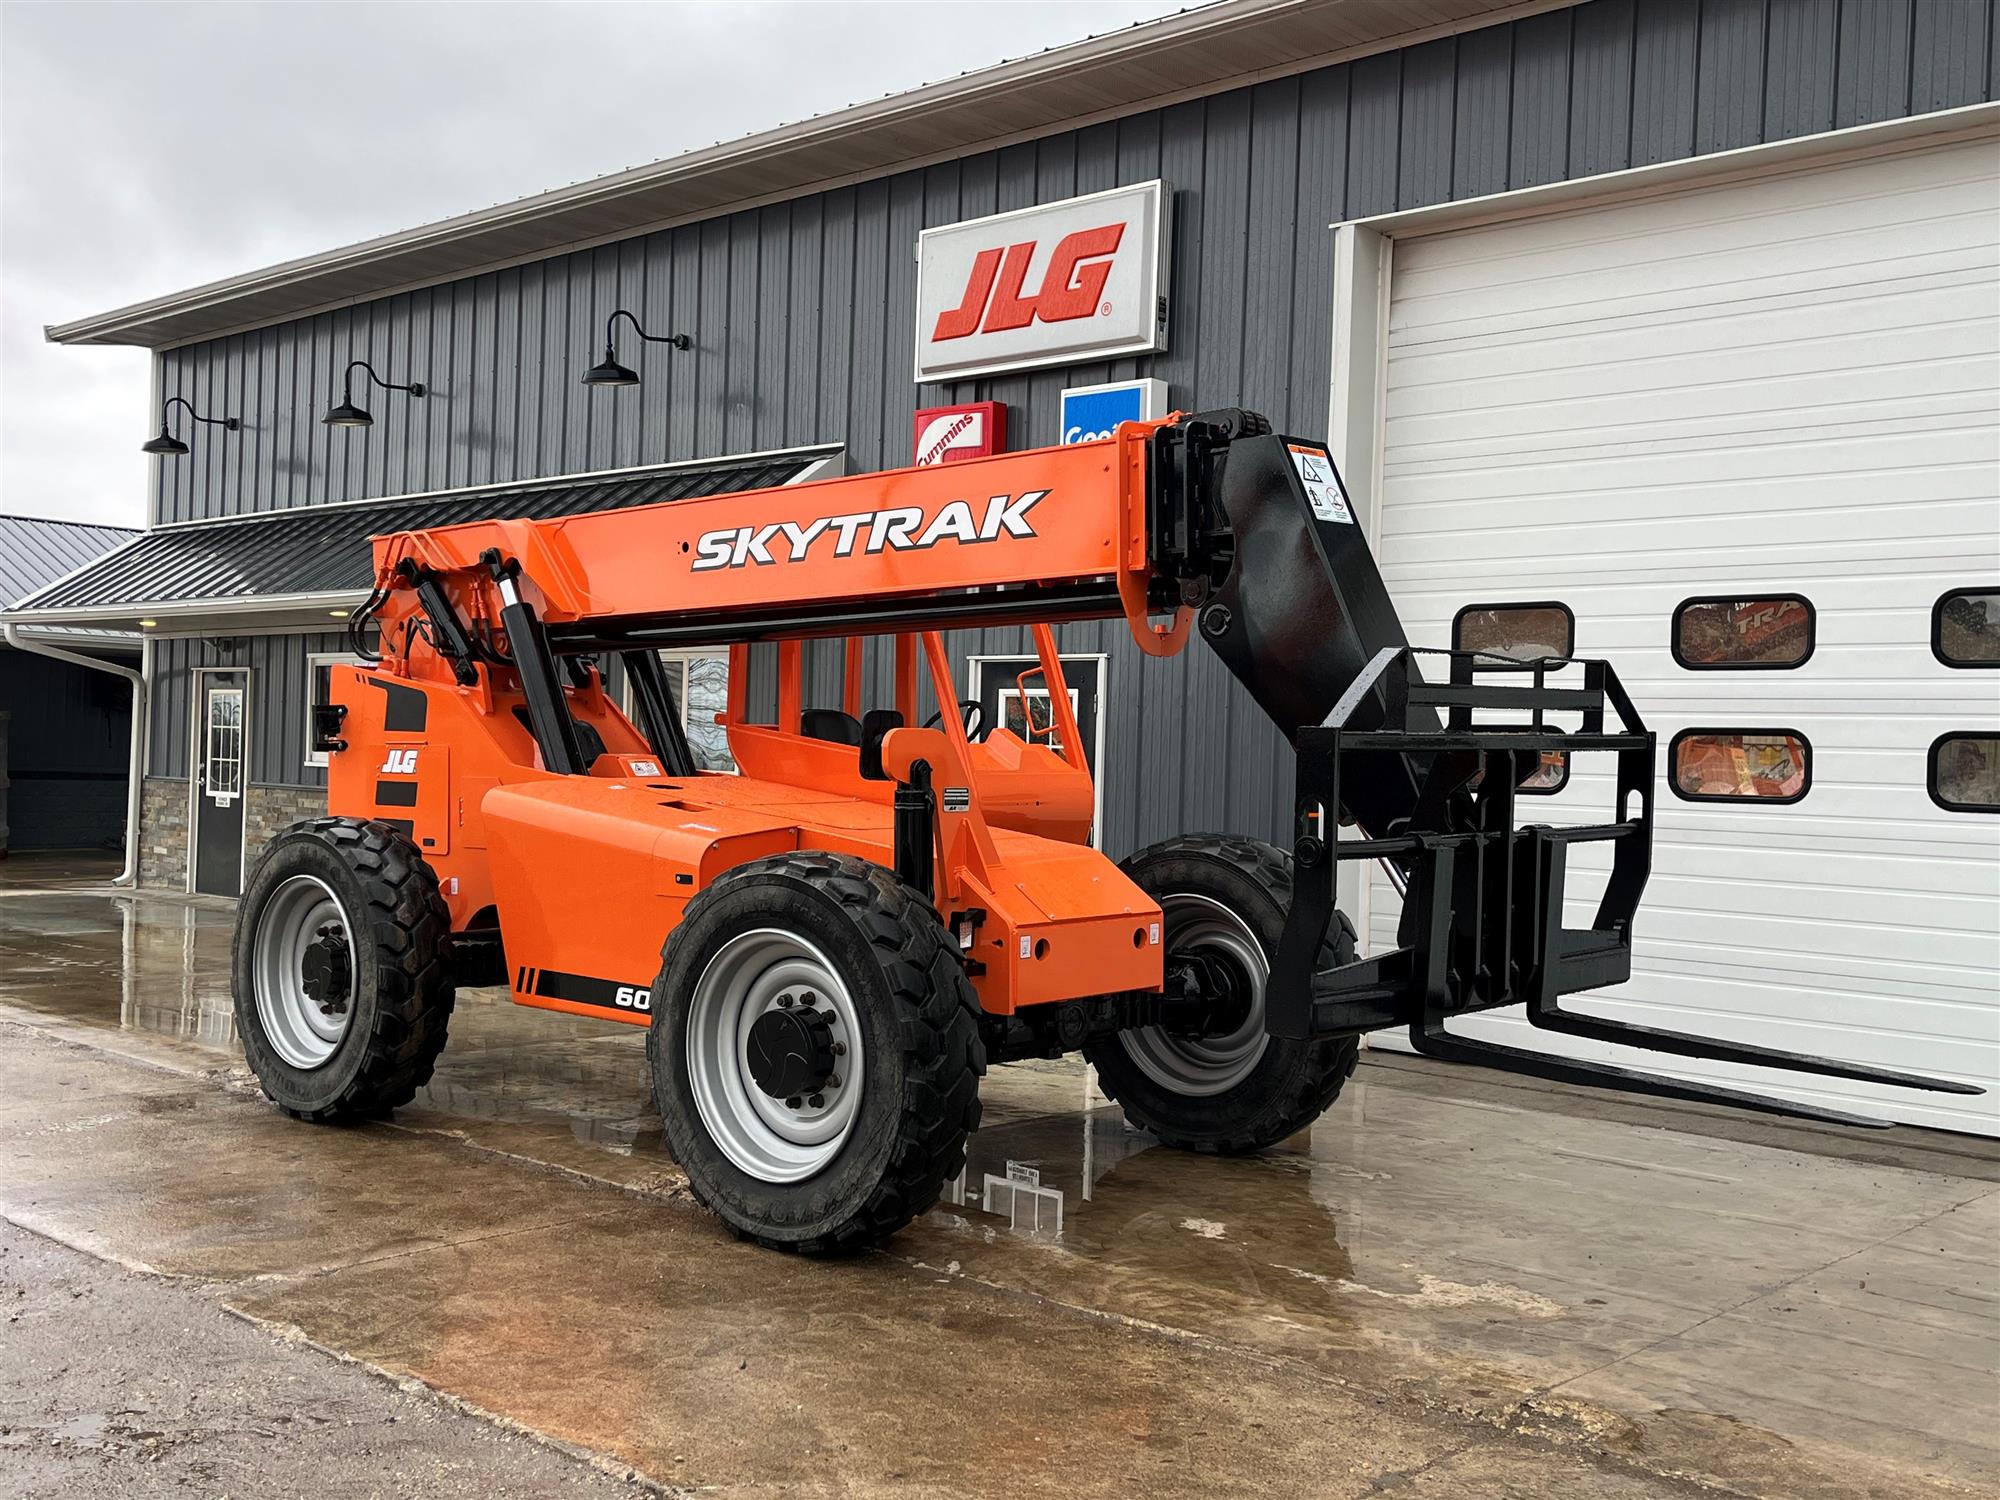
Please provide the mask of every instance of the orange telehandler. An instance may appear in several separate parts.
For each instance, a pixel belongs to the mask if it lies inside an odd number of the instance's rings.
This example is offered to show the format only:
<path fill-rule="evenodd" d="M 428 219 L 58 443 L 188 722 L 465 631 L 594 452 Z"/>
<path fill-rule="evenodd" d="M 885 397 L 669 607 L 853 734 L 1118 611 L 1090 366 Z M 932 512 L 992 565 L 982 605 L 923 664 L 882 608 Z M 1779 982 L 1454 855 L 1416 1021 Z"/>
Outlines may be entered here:
<path fill-rule="evenodd" d="M 311 1121 L 377 1114 L 412 1099 L 442 1050 L 456 986 L 507 984 L 516 1003 L 647 1025 L 654 1091 L 672 1150 L 699 1196 L 737 1232 L 778 1247 L 827 1252 L 875 1244 L 925 1209 L 962 1166 L 986 1063 L 1081 1050 L 1131 1120 L 1178 1148 L 1237 1154 L 1266 1147 L 1314 1121 L 1352 1072 L 1360 1032 L 1405 1025 L 1419 1050 L 1566 1078 L 1837 1119 L 1831 1111 L 1453 1037 L 1449 1016 L 1518 1003 L 1540 1027 L 1665 1051 L 1920 1087 L 1961 1086 L 1578 1014 L 1559 998 L 1629 977 L 1634 916 L 1649 867 L 1655 745 L 1607 663 L 1509 660 L 1410 649 L 1326 449 L 1231 410 L 1123 426 L 1109 439 L 988 459 L 543 520 L 494 520 L 378 537 L 374 591 L 353 622 L 379 628 L 373 666 L 336 668 L 314 734 L 329 757 L 329 817 L 293 825 L 270 843 L 241 901 L 233 959 L 237 1017 L 249 1062 L 274 1102 Z M 1094 794 L 1052 625 L 1121 614 L 1145 654 L 1168 656 L 1199 635 L 1289 735 L 1297 752 L 1296 824 L 1289 852 L 1243 837 L 1179 837 L 1115 862 L 1089 844 Z M 1018 685 L 1045 725 L 985 725 L 959 696 L 941 630 L 1007 624 L 1030 628 L 1041 665 Z M 740 775 L 698 769 L 659 651 L 728 647 L 727 743 Z M 1556 754 L 1611 759 L 1612 818 L 1589 826 L 1516 826 L 1518 787 Z M 1342 859 L 1380 859 L 1405 896 L 1400 946 L 1364 959 L 1334 901 L 1334 870 Z M 1568 851 L 1609 843 L 1609 877 L 1588 927 L 1564 925 Z M 807 643 L 844 637 L 842 681 L 808 703 Z M 893 702 L 866 702 L 866 638 L 893 652 Z M 775 703 L 752 701 L 753 650 L 775 658 Z M 631 690 L 629 717 L 606 688 L 613 655 Z"/>

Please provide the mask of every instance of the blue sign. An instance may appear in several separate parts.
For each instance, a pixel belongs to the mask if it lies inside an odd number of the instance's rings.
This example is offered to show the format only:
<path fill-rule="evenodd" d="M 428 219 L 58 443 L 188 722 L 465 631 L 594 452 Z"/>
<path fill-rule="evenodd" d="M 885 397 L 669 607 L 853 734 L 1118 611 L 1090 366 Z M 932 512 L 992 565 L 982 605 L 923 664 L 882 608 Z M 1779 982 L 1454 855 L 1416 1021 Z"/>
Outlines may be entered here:
<path fill-rule="evenodd" d="M 1060 401 L 1060 444 L 1068 445 L 1110 437 L 1121 422 L 1156 418 L 1166 413 L 1166 383 L 1153 378 L 1063 390 Z"/>

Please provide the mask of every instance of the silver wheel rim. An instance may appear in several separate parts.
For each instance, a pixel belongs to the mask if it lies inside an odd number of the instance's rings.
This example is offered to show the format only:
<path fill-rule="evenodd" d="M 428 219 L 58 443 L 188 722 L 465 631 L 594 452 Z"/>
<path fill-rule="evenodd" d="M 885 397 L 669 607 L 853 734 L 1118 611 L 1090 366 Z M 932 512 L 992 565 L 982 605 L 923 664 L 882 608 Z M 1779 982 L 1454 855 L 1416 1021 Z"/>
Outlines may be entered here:
<path fill-rule="evenodd" d="M 331 889 L 314 876 L 299 874 L 286 878 L 267 900 L 259 916 L 254 937 L 253 979 L 257 1012 L 266 1037 L 275 1052 L 292 1067 L 310 1071 L 325 1064 L 345 1037 L 357 998 L 351 993 L 345 1008 L 329 1012 L 305 990 L 303 960 L 324 926 L 337 923 L 346 942 L 349 975 L 359 977 L 351 922 Z"/>
<path fill-rule="evenodd" d="M 763 1182 L 793 1184 L 818 1174 L 839 1154 L 855 1126 L 864 1082 L 864 1063 L 858 1009 L 830 960 L 815 946 L 792 933 L 759 928 L 730 939 L 711 957 L 695 984 L 689 1007 L 686 1050 L 687 1078 L 702 1122 L 714 1143 L 736 1167 Z M 817 1107 L 804 1097 L 796 1104 L 765 1094 L 750 1074 L 747 1047 L 751 1028 L 766 1011 L 804 1002 L 807 994 L 829 1019 L 836 1049 L 834 1082 L 822 1091 Z"/>
<path fill-rule="evenodd" d="M 1269 1042 L 1264 1020 L 1269 964 L 1261 944 L 1240 916 L 1204 895 L 1178 894 L 1162 898 L 1164 948 L 1169 952 L 1203 950 L 1218 954 L 1236 966 L 1249 982 L 1251 993 L 1246 1019 L 1227 1035 L 1197 1039 L 1173 1035 L 1156 1026 L 1119 1033 L 1127 1055 L 1154 1083 L 1183 1096 L 1212 1096 L 1226 1092 L 1246 1079 L 1261 1059 Z"/>

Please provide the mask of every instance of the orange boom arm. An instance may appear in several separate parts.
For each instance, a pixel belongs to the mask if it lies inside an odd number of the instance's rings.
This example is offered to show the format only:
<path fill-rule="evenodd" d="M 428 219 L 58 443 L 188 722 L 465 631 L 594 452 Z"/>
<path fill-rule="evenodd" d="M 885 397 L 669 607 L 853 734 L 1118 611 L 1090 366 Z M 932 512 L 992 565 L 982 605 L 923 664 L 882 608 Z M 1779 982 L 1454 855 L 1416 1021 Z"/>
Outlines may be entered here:
<path fill-rule="evenodd" d="M 513 557 L 539 590 L 538 615 L 560 640 L 587 637 L 590 624 L 621 625 L 620 640 L 736 639 L 852 632 L 871 621 L 918 620 L 934 628 L 1125 614 L 1141 647 L 1156 655 L 1177 651 L 1186 639 L 1189 611 L 1170 606 L 1164 627 L 1148 622 L 1154 573 L 1147 538 L 1146 444 L 1162 423 L 1134 424 L 1101 441 L 934 467 L 831 479 L 784 488 L 544 520 L 486 521 L 380 538 L 376 541 L 377 582 L 393 589 L 405 560 L 478 590 L 489 550 Z"/>

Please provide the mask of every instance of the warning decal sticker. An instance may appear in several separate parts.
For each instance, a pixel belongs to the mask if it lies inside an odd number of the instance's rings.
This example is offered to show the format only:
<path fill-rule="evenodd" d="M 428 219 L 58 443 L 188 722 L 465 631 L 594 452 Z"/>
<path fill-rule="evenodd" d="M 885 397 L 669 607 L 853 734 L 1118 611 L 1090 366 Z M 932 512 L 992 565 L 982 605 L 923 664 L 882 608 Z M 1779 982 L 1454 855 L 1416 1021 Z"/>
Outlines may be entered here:
<path fill-rule="evenodd" d="M 1299 476 L 1314 514 L 1322 521 L 1354 524 L 1354 518 L 1339 478 L 1327 453 L 1319 449 L 1294 443 L 1287 446 L 1291 460 Z"/>

